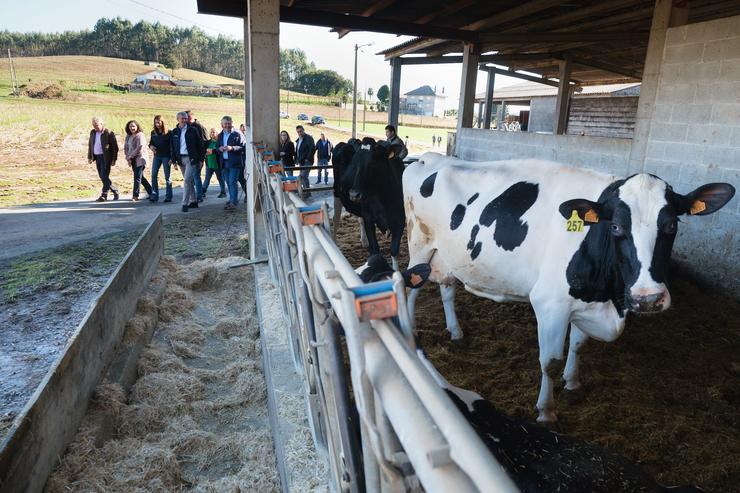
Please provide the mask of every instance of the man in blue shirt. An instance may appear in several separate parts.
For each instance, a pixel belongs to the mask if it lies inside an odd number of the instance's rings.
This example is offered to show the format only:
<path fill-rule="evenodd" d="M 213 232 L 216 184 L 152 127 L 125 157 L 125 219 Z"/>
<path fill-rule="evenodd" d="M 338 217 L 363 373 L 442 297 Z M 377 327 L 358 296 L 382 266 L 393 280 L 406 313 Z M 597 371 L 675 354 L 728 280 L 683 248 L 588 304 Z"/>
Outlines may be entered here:
<path fill-rule="evenodd" d="M 222 131 L 217 137 L 218 151 L 219 161 L 225 175 L 226 181 L 228 185 L 229 199 L 224 208 L 228 211 L 232 211 L 237 208 L 238 200 L 238 182 L 240 173 L 244 166 L 243 155 L 245 151 L 245 143 L 243 135 L 240 132 L 233 130 L 233 119 L 229 116 L 224 116 L 221 121 Z"/>

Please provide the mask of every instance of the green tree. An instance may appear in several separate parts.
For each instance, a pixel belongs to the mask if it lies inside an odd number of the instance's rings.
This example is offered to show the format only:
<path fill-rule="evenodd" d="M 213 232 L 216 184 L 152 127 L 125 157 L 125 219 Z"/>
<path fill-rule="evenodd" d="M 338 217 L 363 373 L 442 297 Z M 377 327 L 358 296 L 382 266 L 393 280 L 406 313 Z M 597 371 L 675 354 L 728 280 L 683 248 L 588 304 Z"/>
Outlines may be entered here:
<path fill-rule="evenodd" d="M 280 87 L 285 89 L 298 90 L 303 88 L 295 83 L 307 73 L 315 70 L 315 65 L 309 61 L 304 51 L 296 48 L 280 49 L 280 60 L 279 67 Z"/>
<path fill-rule="evenodd" d="M 313 70 L 304 74 L 295 81 L 295 87 L 310 94 L 322 96 L 342 96 L 352 91 L 352 82 L 342 76 L 336 72 L 331 70 Z"/>
<path fill-rule="evenodd" d="M 388 86 L 389 85 L 382 85 L 378 90 L 377 95 L 376 95 L 379 101 L 385 105 L 387 105 L 390 94 L 390 90 Z"/>

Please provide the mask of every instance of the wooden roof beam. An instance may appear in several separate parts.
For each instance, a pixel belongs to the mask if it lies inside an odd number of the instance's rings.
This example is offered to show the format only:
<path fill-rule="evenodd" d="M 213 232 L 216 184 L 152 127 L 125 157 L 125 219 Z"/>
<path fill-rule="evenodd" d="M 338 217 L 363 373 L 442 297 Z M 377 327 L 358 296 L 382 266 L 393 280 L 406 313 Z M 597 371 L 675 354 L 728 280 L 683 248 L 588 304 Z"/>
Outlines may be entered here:
<path fill-rule="evenodd" d="M 365 17 L 369 17 L 376 13 L 385 9 L 393 4 L 397 0 L 379 0 L 364 11 L 359 16 Z M 335 29 L 338 34 L 338 38 L 341 39 L 352 30 L 345 28 Z"/>
<path fill-rule="evenodd" d="M 534 43 L 583 42 L 622 41 L 631 41 L 643 39 L 647 40 L 649 33 L 648 31 L 614 32 L 577 32 L 533 32 L 511 33 L 507 32 L 497 33 L 480 33 L 480 42 L 485 43 L 528 44 Z"/>
<path fill-rule="evenodd" d="M 527 54 L 515 55 L 494 55 L 480 55 L 479 60 L 480 63 L 493 63 L 503 65 L 517 61 L 537 60 L 554 59 L 558 54 L 539 54 L 531 55 Z M 462 63 L 463 58 L 460 54 L 453 56 L 423 57 L 402 57 L 398 58 L 402 65 L 418 65 L 433 64 Z"/>
<path fill-rule="evenodd" d="M 281 22 L 337 28 L 345 28 L 353 30 L 366 31 L 403 35 L 407 35 L 438 39 L 443 41 L 450 40 L 476 42 L 478 37 L 476 33 L 472 31 L 402 22 L 385 19 L 377 19 L 355 15 L 346 15 L 300 8 L 293 8 L 285 6 L 280 6 L 280 18 Z"/>
<path fill-rule="evenodd" d="M 497 74 L 521 79 L 555 87 L 559 87 L 559 83 L 558 81 L 545 78 L 539 78 L 537 77 L 519 73 L 514 71 L 501 69 L 497 67 L 493 67 L 485 65 L 482 65 L 478 67 L 480 71 L 486 72 L 490 71 Z M 576 91 L 580 91 L 580 88 L 576 86 Z"/>
<path fill-rule="evenodd" d="M 415 20 L 414 23 L 419 24 L 425 24 L 437 18 L 451 15 L 460 11 L 461 10 L 474 4 L 477 0 L 457 0 L 449 3 L 443 8 L 427 14 Z"/>
<path fill-rule="evenodd" d="M 516 7 L 507 9 L 498 13 L 461 27 L 460 29 L 464 30 L 477 31 L 484 28 L 490 28 L 502 23 L 511 21 L 534 14 L 560 4 L 565 3 L 566 0 L 530 0 L 530 1 Z M 421 40 L 417 43 L 410 43 L 404 47 L 400 47 L 393 50 L 392 54 L 383 51 L 387 59 L 392 58 L 406 54 L 413 53 L 443 43 L 444 39 L 437 39 L 435 40 Z"/>

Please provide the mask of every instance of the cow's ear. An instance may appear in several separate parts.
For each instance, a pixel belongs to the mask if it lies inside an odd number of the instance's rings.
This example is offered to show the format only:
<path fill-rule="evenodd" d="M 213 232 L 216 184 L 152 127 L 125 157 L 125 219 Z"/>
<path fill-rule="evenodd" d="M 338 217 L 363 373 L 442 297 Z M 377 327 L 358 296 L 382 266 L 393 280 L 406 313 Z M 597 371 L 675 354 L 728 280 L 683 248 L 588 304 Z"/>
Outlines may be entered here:
<path fill-rule="evenodd" d="M 583 220 L 586 225 L 597 224 L 603 217 L 603 207 L 599 203 L 583 199 L 573 199 L 563 202 L 559 207 L 559 212 L 566 220 L 571 218 L 573 211 L 576 211 L 580 219 Z"/>
<path fill-rule="evenodd" d="M 699 187 L 695 190 L 684 196 L 677 194 L 679 204 L 673 204 L 679 214 L 702 215 L 707 215 L 715 212 L 720 209 L 732 199 L 735 193 L 735 189 L 732 185 L 725 183 L 710 183 Z"/>
<path fill-rule="evenodd" d="M 422 264 L 418 264 L 410 268 L 402 273 L 406 287 L 417 289 L 423 286 L 428 279 L 431 273 L 431 266 L 427 262 Z"/>
<path fill-rule="evenodd" d="M 388 148 L 388 158 L 390 159 L 397 158 L 400 154 L 403 148 L 403 145 L 399 143 L 391 144 Z"/>

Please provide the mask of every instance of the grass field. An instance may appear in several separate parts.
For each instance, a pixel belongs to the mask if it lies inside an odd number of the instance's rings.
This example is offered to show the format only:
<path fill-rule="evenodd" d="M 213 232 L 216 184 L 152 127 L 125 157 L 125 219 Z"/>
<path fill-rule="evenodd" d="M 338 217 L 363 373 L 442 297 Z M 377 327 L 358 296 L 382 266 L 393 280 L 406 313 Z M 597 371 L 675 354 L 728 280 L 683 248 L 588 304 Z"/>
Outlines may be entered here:
<path fill-rule="evenodd" d="M 31 79 L 33 83 L 51 82 L 62 83 L 70 90 L 63 100 L 50 100 L 8 96 L 11 91 L 6 58 L 0 65 L 0 207 L 72 199 L 96 197 L 101 188 L 94 165 L 87 164 L 87 141 L 93 116 L 100 116 L 119 138 L 119 147 L 123 147 L 123 127 L 128 120 L 135 119 L 149 133 L 154 115 L 161 114 L 169 126 L 174 126 L 176 112 L 191 108 L 206 127 L 219 127 L 222 115 L 231 115 L 237 124 L 244 120 L 244 101 L 235 99 L 115 92 L 104 86 L 109 80 L 126 81 L 150 67 L 141 62 L 95 57 L 40 57 L 15 59 L 19 79 Z M 289 103 L 291 118 L 280 120 L 281 126 L 295 139 L 295 126 L 300 123 L 295 117 L 300 113 L 323 115 L 329 122 L 328 126 L 305 127 L 317 140 L 321 131 L 335 144 L 348 139 L 351 131 L 351 110 L 334 106 Z M 410 127 L 401 127 L 400 136 L 410 135 L 410 152 L 416 154 L 431 149 L 431 135 L 441 133 L 446 139 L 446 130 Z M 112 180 L 125 196 L 132 190 L 132 172 L 124 162 L 122 150 L 118 164 L 112 169 Z M 384 138 L 385 113 L 366 112 L 367 133 L 377 138 Z M 184 70 L 178 70 L 177 76 L 207 82 L 236 82 L 219 76 L 197 72 L 188 73 Z M 182 180 L 178 170 L 172 174 L 176 187 Z M 293 102 L 303 95 L 292 93 Z M 341 114 L 342 126 L 336 124 Z M 358 114 L 361 129 L 361 110 Z M 160 175 L 160 188 L 164 179 Z"/>

